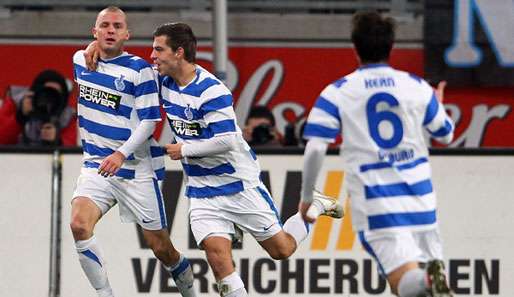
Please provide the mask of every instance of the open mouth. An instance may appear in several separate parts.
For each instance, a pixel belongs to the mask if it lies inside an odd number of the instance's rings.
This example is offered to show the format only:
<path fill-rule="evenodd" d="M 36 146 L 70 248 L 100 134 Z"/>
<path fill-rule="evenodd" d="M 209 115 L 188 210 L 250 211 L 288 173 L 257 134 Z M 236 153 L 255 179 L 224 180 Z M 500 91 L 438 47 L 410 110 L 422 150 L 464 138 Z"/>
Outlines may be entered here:
<path fill-rule="evenodd" d="M 114 43 L 116 40 L 113 38 L 106 38 L 106 41 L 110 43 Z"/>

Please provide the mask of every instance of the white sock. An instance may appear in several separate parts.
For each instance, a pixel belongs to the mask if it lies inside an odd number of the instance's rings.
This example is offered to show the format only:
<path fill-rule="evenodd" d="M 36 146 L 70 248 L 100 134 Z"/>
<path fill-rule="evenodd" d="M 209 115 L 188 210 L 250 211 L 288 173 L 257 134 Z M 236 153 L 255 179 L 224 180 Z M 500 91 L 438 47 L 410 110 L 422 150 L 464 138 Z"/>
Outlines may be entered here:
<path fill-rule="evenodd" d="M 298 212 L 287 220 L 283 226 L 283 230 L 294 238 L 298 246 L 307 236 L 311 229 L 312 225 L 304 221 L 303 220 L 300 213 Z"/>
<path fill-rule="evenodd" d="M 398 293 L 400 297 L 412 297 L 423 296 L 426 292 L 426 274 L 425 270 L 418 268 L 406 271 L 400 280 L 398 286 Z"/>
<path fill-rule="evenodd" d="M 244 287 L 244 284 L 237 272 L 233 272 L 233 273 L 227 276 L 218 282 L 218 289 L 220 293 L 220 296 L 225 297 L 247 297 L 248 293 Z"/>
<path fill-rule="evenodd" d="M 181 295 L 185 297 L 195 297 L 197 296 L 193 286 L 194 279 L 192 269 L 190 264 L 187 258 L 181 253 L 178 263 L 170 267 L 163 264 L 166 269 L 172 276 Z"/>
<path fill-rule="evenodd" d="M 107 276 L 106 270 L 104 266 L 105 262 L 103 258 L 102 253 L 96 241 L 96 237 L 93 235 L 92 237 L 86 240 L 80 240 L 75 242 L 76 249 L 78 253 L 81 266 L 93 288 L 96 289 L 99 297 L 109 297 L 113 296 L 112 289 L 110 286 Z"/>

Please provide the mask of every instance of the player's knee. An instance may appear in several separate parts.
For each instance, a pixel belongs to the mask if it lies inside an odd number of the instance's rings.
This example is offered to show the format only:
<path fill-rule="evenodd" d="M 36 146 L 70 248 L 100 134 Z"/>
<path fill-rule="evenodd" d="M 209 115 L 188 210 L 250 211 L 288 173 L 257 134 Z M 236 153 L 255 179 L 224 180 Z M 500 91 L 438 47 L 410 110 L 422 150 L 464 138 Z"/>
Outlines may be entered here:
<path fill-rule="evenodd" d="M 72 218 L 71 222 L 70 223 L 70 228 L 75 239 L 78 240 L 84 240 L 88 238 L 92 235 L 91 225 L 87 222 L 78 218 Z"/>
<path fill-rule="evenodd" d="M 290 257 L 294 251 L 294 248 L 286 245 L 282 246 L 279 246 L 269 251 L 270 256 L 274 259 L 277 260 L 284 260 Z"/>

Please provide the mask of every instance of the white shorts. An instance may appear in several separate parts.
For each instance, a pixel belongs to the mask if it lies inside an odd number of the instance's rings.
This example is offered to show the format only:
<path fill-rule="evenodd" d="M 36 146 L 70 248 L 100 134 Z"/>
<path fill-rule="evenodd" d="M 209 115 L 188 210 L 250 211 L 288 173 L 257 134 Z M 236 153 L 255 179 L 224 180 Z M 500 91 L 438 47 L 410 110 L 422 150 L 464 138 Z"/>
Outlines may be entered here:
<path fill-rule="evenodd" d="M 220 236 L 231 240 L 237 234 L 236 227 L 242 230 L 249 233 L 258 241 L 263 241 L 273 236 L 282 230 L 282 225 L 278 213 L 271 196 L 264 185 L 246 190 L 235 194 L 227 196 L 218 196 L 207 198 L 190 198 L 190 219 L 191 229 L 194 235 L 196 241 L 199 247 L 203 240 L 211 236 Z"/>
<path fill-rule="evenodd" d="M 438 228 L 428 230 L 418 231 L 404 230 L 406 231 L 384 232 L 364 231 L 359 232 L 359 237 L 363 246 L 370 255 L 373 256 L 378 263 L 379 271 L 383 276 L 387 276 L 391 272 L 403 265 L 409 262 L 419 262 L 424 263 L 434 259 L 443 260 L 442 244 Z"/>
<path fill-rule="evenodd" d="M 91 168 L 82 168 L 81 174 L 78 178 L 75 190 L 73 194 L 73 198 L 80 197 L 86 197 L 92 200 L 100 209 L 103 215 L 118 202 L 119 206 L 120 220 L 125 223 L 132 222 L 137 222 L 143 229 L 150 230 L 158 230 L 166 228 L 167 224 L 163 198 L 158 181 L 154 178 L 146 178 L 126 179 L 115 176 L 106 178 L 97 173 L 97 169 Z"/>

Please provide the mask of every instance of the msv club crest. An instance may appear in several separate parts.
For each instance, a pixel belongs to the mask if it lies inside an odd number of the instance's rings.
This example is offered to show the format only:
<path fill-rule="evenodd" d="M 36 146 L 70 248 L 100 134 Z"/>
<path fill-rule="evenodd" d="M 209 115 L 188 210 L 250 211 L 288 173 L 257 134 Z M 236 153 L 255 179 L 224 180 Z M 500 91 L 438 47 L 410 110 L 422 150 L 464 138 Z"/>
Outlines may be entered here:
<path fill-rule="evenodd" d="M 115 85 L 116 90 L 121 91 L 123 91 L 125 89 L 124 76 L 125 75 L 120 75 L 120 77 L 115 79 L 114 83 Z"/>
<path fill-rule="evenodd" d="M 192 120 L 193 118 L 193 114 L 192 110 L 189 103 L 188 105 L 187 103 L 187 106 L 184 111 L 185 117 L 186 115 L 187 120 Z"/>

